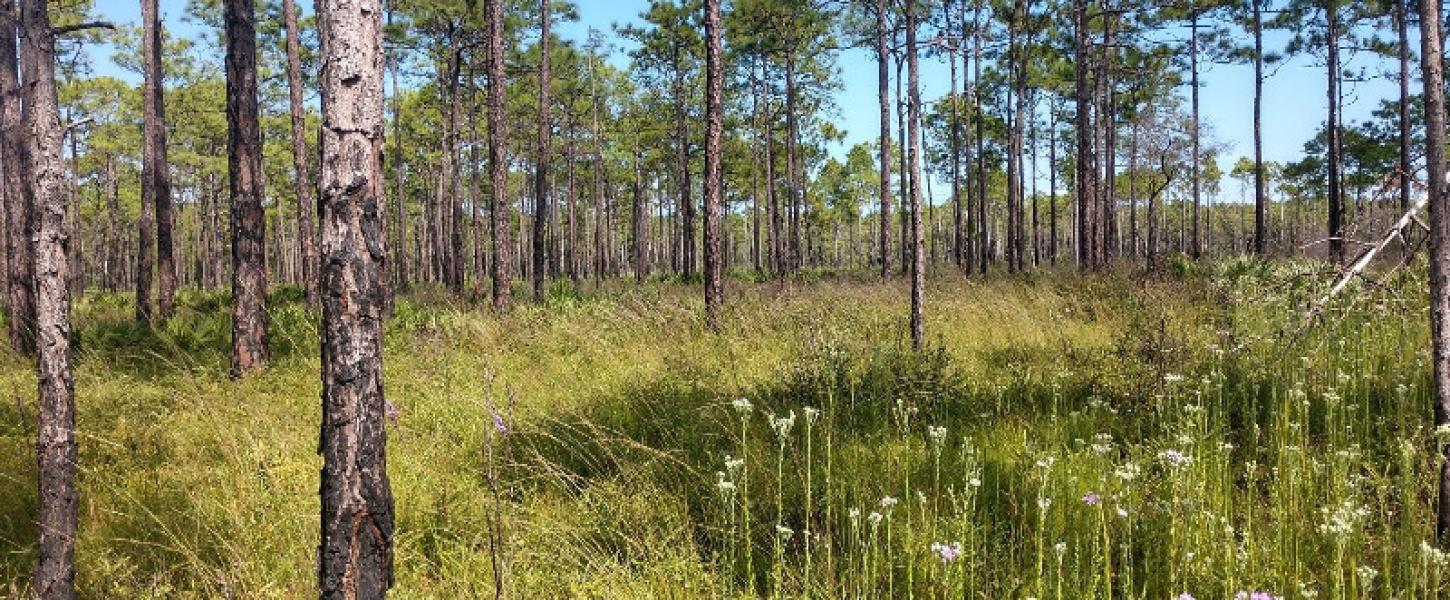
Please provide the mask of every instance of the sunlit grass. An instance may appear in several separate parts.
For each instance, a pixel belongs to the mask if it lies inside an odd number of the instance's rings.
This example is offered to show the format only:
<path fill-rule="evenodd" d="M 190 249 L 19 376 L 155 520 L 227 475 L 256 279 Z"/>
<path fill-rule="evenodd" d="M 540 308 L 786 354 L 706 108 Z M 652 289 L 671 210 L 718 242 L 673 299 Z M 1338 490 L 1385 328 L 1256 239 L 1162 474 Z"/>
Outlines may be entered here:
<path fill-rule="evenodd" d="M 1304 329 L 1303 312 L 1325 284 L 1304 265 L 1227 261 L 1181 277 L 1143 280 L 1123 273 L 1085 279 L 1065 272 L 967 281 L 944 275 L 928 292 L 928 351 L 908 349 L 905 284 L 829 277 L 806 284 L 734 284 L 722 335 L 706 332 L 695 288 L 667 283 L 558 286 L 544 303 L 523 305 L 507 319 L 422 289 L 402 300 L 388 326 L 385 387 L 399 417 L 390 432 L 389 467 L 398 510 L 396 598 L 447 598 L 491 595 L 497 556 L 515 597 L 848 597 L 1227 598 L 1259 592 L 1291 598 L 1436 597 L 1444 593 L 1445 555 L 1428 547 L 1433 501 L 1428 358 L 1422 275 L 1336 300 L 1326 323 Z M 82 355 L 77 379 L 81 473 L 80 589 L 88 597 L 295 597 L 313 594 L 317 499 L 317 327 L 286 289 L 273 314 L 275 368 L 240 383 L 226 381 L 228 327 L 225 296 L 191 293 L 182 299 L 179 317 L 158 332 L 137 330 L 124 298 L 90 295 L 77 308 Z M 0 360 L 0 577 L 23 590 L 34 538 L 33 384 L 27 360 L 7 355 Z"/>

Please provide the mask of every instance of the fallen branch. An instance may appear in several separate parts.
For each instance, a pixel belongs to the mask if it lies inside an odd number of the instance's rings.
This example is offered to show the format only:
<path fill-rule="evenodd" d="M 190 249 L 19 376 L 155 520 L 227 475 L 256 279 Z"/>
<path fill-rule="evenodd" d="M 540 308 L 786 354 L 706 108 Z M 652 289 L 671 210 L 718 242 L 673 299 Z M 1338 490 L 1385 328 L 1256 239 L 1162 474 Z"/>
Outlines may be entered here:
<path fill-rule="evenodd" d="M 1424 196 L 1410 208 L 1390 229 L 1377 244 L 1365 249 L 1340 276 L 1325 296 L 1320 299 L 1311 309 L 1308 314 L 1308 320 L 1312 321 L 1320 314 L 1331 299 L 1342 291 L 1349 283 L 1353 279 L 1360 276 L 1373 260 L 1377 254 L 1390 244 L 1393 240 L 1402 236 L 1402 231 L 1413 222 L 1417 222 L 1416 213 L 1427 204 L 1428 196 Z"/>

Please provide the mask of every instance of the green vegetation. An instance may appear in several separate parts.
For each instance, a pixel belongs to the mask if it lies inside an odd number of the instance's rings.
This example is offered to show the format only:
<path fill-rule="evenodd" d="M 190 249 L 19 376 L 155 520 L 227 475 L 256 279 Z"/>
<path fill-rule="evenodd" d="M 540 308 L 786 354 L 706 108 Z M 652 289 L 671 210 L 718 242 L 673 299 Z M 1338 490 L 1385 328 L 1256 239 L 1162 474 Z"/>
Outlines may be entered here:
<path fill-rule="evenodd" d="M 399 302 L 387 330 L 387 394 L 398 410 L 389 441 L 389 469 L 398 512 L 396 598 L 453 598 L 492 594 L 493 548 L 499 547 L 516 597 L 1033 597 L 1230 598 L 1240 591 L 1299 597 L 1436 597 L 1445 593 L 1446 556 L 1429 547 L 1433 517 L 1429 373 L 1423 273 L 1339 299 L 1324 324 L 1301 330 L 1304 308 L 1325 282 L 1302 274 L 1310 265 L 1229 261 L 1169 280 L 1143 281 L 1123 273 L 1087 278 L 1063 272 L 971 282 L 943 276 L 929 290 L 930 350 L 908 349 L 904 286 L 823 274 L 813 284 L 734 284 L 722 334 L 706 333 L 694 288 L 668 282 L 578 290 L 557 283 L 546 302 L 522 305 L 507 319 L 420 289 Z M 274 367 L 238 383 L 228 382 L 228 299 L 214 294 L 182 294 L 177 317 L 155 331 L 136 327 L 121 296 L 91 294 L 78 303 L 79 589 L 84 597 L 302 597 L 315 593 L 318 382 L 316 322 L 301 308 L 300 290 L 284 289 L 272 297 Z M 33 370 L 25 358 L 5 355 L 0 384 L 12 399 L 0 404 L 0 581 L 24 581 L 35 535 Z"/>

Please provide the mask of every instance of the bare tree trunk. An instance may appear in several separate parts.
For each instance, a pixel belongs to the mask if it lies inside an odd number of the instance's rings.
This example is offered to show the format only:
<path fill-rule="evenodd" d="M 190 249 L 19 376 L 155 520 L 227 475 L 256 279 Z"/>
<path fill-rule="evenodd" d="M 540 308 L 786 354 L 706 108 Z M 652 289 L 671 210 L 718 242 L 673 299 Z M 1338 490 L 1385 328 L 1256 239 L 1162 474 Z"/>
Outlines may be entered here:
<path fill-rule="evenodd" d="M 31 242 L 34 234 L 35 214 L 33 191 L 21 167 L 29 161 L 28 133 L 22 117 L 22 89 L 19 84 L 19 58 L 17 44 L 16 0 L 3 0 L 0 4 L 0 160 L 0 174 L 3 178 L 5 191 L 6 233 L 8 331 L 10 344 L 16 351 L 27 354 L 35 352 L 36 321 L 34 248 Z"/>
<path fill-rule="evenodd" d="M 796 59 L 793 48 L 788 44 L 786 50 L 784 75 L 786 135 L 786 205 L 788 212 L 789 242 L 787 251 L 789 268 L 792 272 L 800 270 L 804 263 L 801 215 L 802 211 L 802 175 L 798 167 L 799 149 L 799 128 L 796 108 L 797 104 Z"/>
<path fill-rule="evenodd" d="M 1344 256 L 1344 243 L 1342 239 L 1342 223 L 1344 210 L 1341 178 L 1342 164 L 1340 120 L 1339 113 L 1339 79 L 1338 0 L 1325 0 L 1327 59 L 1326 63 L 1327 73 L 1328 118 L 1326 123 L 1328 128 L 1327 158 L 1328 162 L 1328 184 L 1327 189 L 1328 211 L 1329 260 L 1336 264 L 1342 263 Z"/>
<path fill-rule="evenodd" d="M 596 56 L 591 52 L 588 58 L 589 76 L 591 91 L 591 131 L 593 146 L 593 163 L 592 184 L 594 197 L 595 225 L 594 237 L 595 245 L 595 282 L 602 281 L 609 264 L 609 249 L 607 232 L 610 222 L 606 205 L 603 175 L 603 144 L 599 113 L 601 100 L 598 88 L 598 77 L 595 67 Z"/>
<path fill-rule="evenodd" d="M 1393 0 L 1394 6 L 1393 12 L 1397 31 L 1399 71 L 1398 75 L 1399 93 L 1398 117 L 1399 137 L 1399 153 L 1398 174 L 1400 209 L 1401 214 L 1409 211 L 1411 200 L 1410 149 L 1411 137 L 1409 111 L 1410 95 L 1409 97 L 1410 59 L 1406 3 L 1411 0 Z M 1410 247 L 1406 236 L 1402 241 L 1403 256 L 1408 257 L 1410 253 Z"/>
<path fill-rule="evenodd" d="M 1442 52 L 1440 2 L 1436 0 L 1420 0 L 1421 30 L 1421 54 L 1425 123 L 1427 178 L 1430 214 L 1430 304 L 1434 383 L 1434 416 L 1437 429 L 1450 425 L 1450 201 L 1446 187 L 1444 76 Z M 1441 547 L 1450 541 L 1450 459 L 1450 445 L 1440 439 L 1441 461 L 1438 486 L 1438 504 L 1436 530 Z"/>
<path fill-rule="evenodd" d="M 913 347 L 920 350 L 924 344 L 924 287 L 925 271 L 923 262 L 924 254 L 923 226 L 921 216 L 921 188 L 920 177 L 914 175 L 919 172 L 921 159 L 920 154 L 921 137 L 920 126 L 920 101 L 918 60 L 916 44 L 916 0 L 906 0 L 905 8 L 906 18 L 906 49 L 908 65 L 909 107 L 909 155 L 911 179 L 911 216 L 912 238 L 911 267 L 911 332 Z"/>
<path fill-rule="evenodd" d="M 395 266 L 393 270 L 391 290 L 407 289 L 409 280 L 409 271 L 407 257 L 407 224 L 405 219 L 406 203 L 403 152 L 403 144 L 401 130 L 402 117 L 398 76 L 401 50 L 396 50 L 388 58 L 392 92 L 393 148 L 394 192 L 396 196 L 392 204 L 394 232 L 390 237 L 392 261 Z M 390 0 L 386 19 L 390 27 L 395 9 L 392 5 L 396 0 Z"/>
<path fill-rule="evenodd" d="M 722 190 L 721 151 L 723 131 L 723 76 L 720 6 L 722 0 L 705 0 L 706 66 L 706 130 L 704 176 L 704 221 L 703 240 L 704 284 L 706 320 L 713 329 L 720 326 L 720 312 L 724 301 L 722 280 L 721 215 Z"/>
<path fill-rule="evenodd" d="M 509 311 L 511 300 L 511 267 L 507 192 L 508 188 L 506 89 L 504 57 L 503 0 L 485 0 L 488 43 L 488 138 L 492 202 L 491 207 L 491 225 L 494 250 L 492 280 L 494 309 L 501 314 Z"/>
<path fill-rule="evenodd" d="M 1094 181 L 1091 158 L 1093 141 L 1092 101 L 1088 81 L 1088 63 L 1089 48 L 1087 4 L 1086 0 L 1074 0 L 1075 38 L 1076 57 L 1075 64 L 1075 94 L 1076 111 L 1075 120 L 1077 161 L 1074 180 L 1076 193 L 1078 259 L 1081 270 L 1091 271 L 1096 269 L 1094 235 L 1096 219 L 1094 214 L 1096 185 Z"/>
<path fill-rule="evenodd" d="M 1262 142 L 1263 63 L 1264 56 L 1262 31 L 1263 23 L 1262 15 L 1263 0 L 1251 0 L 1253 5 L 1255 90 L 1254 94 L 1254 113 L 1255 217 L 1254 249 L 1256 254 L 1263 255 L 1266 251 L 1266 215 L 1267 201 L 1266 197 Z M 1395 0 L 1401 2 L 1408 0 Z"/>
<path fill-rule="evenodd" d="M 382 25 L 378 0 L 319 0 L 317 7 L 322 68 L 320 72 L 321 104 L 324 121 L 321 138 L 321 220 L 322 284 L 328 292 L 323 304 L 321 457 L 321 543 L 319 547 L 319 581 L 322 598 L 383 598 L 393 582 L 394 505 L 386 468 L 386 403 L 383 392 L 381 324 L 386 305 L 385 241 L 382 237 L 384 181 L 382 158 L 384 149 Z"/>
<path fill-rule="evenodd" d="M 956 58 L 953 53 L 947 56 L 950 73 L 950 85 L 948 93 L 952 94 L 949 132 L 950 156 L 951 197 L 953 217 L 952 226 L 952 264 L 961 270 L 963 262 L 963 210 L 961 182 L 961 110 L 960 106 L 961 96 L 956 94 L 958 77 Z M 962 0 L 962 4 L 958 5 L 958 15 L 964 20 L 963 8 L 966 0 Z M 947 15 L 948 23 L 952 23 L 950 15 Z M 960 51 L 960 43 L 956 47 Z"/>
<path fill-rule="evenodd" d="M 646 234 L 647 222 L 647 210 L 644 193 L 643 170 L 641 151 L 637 146 L 633 158 L 634 174 L 632 191 L 633 203 L 633 223 L 632 232 L 634 267 L 635 282 L 642 282 L 649 271 L 647 260 Z"/>
<path fill-rule="evenodd" d="M 538 108 L 537 139 L 537 152 L 534 179 L 534 222 L 532 252 L 533 267 L 532 280 L 533 297 L 537 300 L 543 297 L 544 281 L 547 275 L 546 265 L 550 204 L 549 169 L 551 157 L 550 89 L 550 59 L 549 55 L 550 33 L 550 0 L 540 0 L 540 22 L 541 26 L 539 76 L 540 87 Z"/>
<path fill-rule="evenodd" d="M 691 188 L 689 166 L 689 143 L 686 105 L 689 100 L 684 86 L 685 74 L 683 60 L 682 42 L 677 39 L 673 41 L 672 59 L 674 74 L 673 92 L 676 117 L 676 195 L 678 204 L 677 211 L 680 217 L 681 238 L 678 245 L 672 245 L 672 248 L 682 251 L 677 255 L 681 263 L 677 267 L 687 278 L 693 275 L 695 270 L 694 225 L 694 203 L 691 197 Z"/>
<path fill-rule="evenodd" d="M 166 147 L 165 117 L 163 95 L 164 79 L 161 55 L 161 23 L 155 0 L 147 0 L 143 5 L 144 34 L 143 39 L 144 68 L 145 74 L 143 102 L 144 122 L 142 196 L 142 204 L 154 204 L 157 281 L 157 318 L 163 322 L 174 314 L 175 292 L 177 287 L 174 248 L 170 173 Z"/>
<path fill-rule="evenodd" d="M 1058 234 L 1056 194 L 1057 176 L 1057 157 L 1056 153 L 1058 137 L 1057 120 L 1057 111 L 1049 109 L 1049 158 L 1048 162 L 1049 180 L 1049 227 L 1050 231 L 1048 244 L 1049 264 L 1056 265 L 1058 256 Z"/>
<path fill-rule="evenodd" d="M 456 295 L 463 292 L 464 278 L 462 266 L 463 244 L 461 190 L 460 122 L 461 100 L 460 86 L 462 62 L 462 48 L 458 47 L 452 52 L 449 79 L 449 110 L 447 120 L 447 132 L 445 136 L 447 175 L 446 182 L 448 193 L 441 196 L 447 202 L 440 207 L 439 217 L 446 220 L 447 245 L 439 247 L 445 248 L 444 276 L 448 286 Z"/>
<path fill-rule="evenodd" d="M 479 141 L 477 116 L 480 112 L 476 72 L 477 61 L 475 56 L 470 56 L 470 110 L 468 116 L 469 135 L 468 144 L 469 170 L 469 189 L 471 220 L 470 226 L 472 245 L 471 270 L 474 281 L 474 289 L 481 291 L 482 282 L 486 269 L 484 246 L 485 242 L 482 217 L 482 205 L 483 201 L 480 183 L 482 176 L 479 167 L 480 163 L 478 153 Z M 394 202 L 402 202 L 400 196 Z"/>
<path fill-rule="evenodd" d="M 887 0 L 876 0 L 876 48 L 878 60 L 878 95 L 880 106 L 879 161 L 879 179 L 880 229 L 879 238 L 881 258 L 881 277 L 888 280 L 892 272 L 892 252 L 890 231 L 892 226 L 891 205 L 891 169 L 890 165 L 891 143 L 891 133 L 889 95 L 889 77 L 886 16 L 888 4 Z"/>
<path fill-rule="evenodd" d="M 303 101 L 303 86 L 300 63 L 300 47 L 295 0 L 283 0 L 283 7 L 285 27 L 285 42 L 291 123 L 293 161 L 296 180 L 297 207 L 298 248 L 302 265 L 301 273 L 306 295 L 306 304 L 309 310 L 315 310 L 319 307 L 317 271 L 319 266 L 312 218 L 316 209 L 313 199 L 312 181 L 307 158 L 307 139 Z"/>
<path fill-rule="evenodd" d="M 1192 239 L 1190 248 L 1192 258 L 1199 259 L 1202 255 L 1202 237 L 1200 221 L 1201 203 L 1201 189 L 1200 116 L 1199 45 L 1199 12 L 1196 0 L 1190 0 L 1188 9 L 1190 14 L 1190 34 L 1189 45 L 1190 49 L 1191 123 L 1190 135 L 1192 148 L 1191 161 L 1191 177 L 1193 210 L 1192 215 Z"/>
<path fill-rule="evenodd" d="M 39 536 L 33 582 L 33 593 L 40 599 L 74 599 L 74 557 L 77 520 L 74 381 L 71 361 L 68 238 L 66 227 L 66 167 L 63 155 L 63 132 L 59 119 L 55 72 L 55 40 L 45 0 L 25 0 L 21 5 L 20 41 L 23 117 L 29 148 L 22 167 L 33 195 L 38 219 L 34 249 L 35 301 L 38 344 L 38 520 Z"/>
<path fill-rule="evenodd" d="M 225 0 L 224 7 L 227 47 L 226 57 L 227 111 L 229 130 L 229 160 L 233 270 L 232 287 L 233 346 L 231 372 L 233 377 L 240 377 L 265 365 L 269 356 L 266 300 L 267 274 L 265 267 L 265 229 L 262 181 L 262 149 L 258 119 L 254 10 L 251 0 Z"/>
<path fill-rule="evenodd" d="M 759 105 L 763 94 L 761 79 L 755 76 L 754 64 L 751 68 L 752 104 L 752 125 L 751 202 L 751 260 L 753 269 L 758 272 L 763 269 L 761 237 L 760 195 L 761 157 L 761 136 L 762 122 Z"/>

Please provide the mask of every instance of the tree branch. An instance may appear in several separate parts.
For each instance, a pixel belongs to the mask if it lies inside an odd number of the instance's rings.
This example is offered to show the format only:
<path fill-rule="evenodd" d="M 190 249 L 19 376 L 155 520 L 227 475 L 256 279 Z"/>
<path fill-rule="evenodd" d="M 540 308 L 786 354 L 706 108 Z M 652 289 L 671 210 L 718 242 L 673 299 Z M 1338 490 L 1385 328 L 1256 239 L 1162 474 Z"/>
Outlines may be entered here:
<path fill-rule="evenodd" d="M 107 21 L 93 21 L 57 27 L 52 28 L 52 33 L 57 36 L 63 35 L 89 29 L 105 29 L 116 30 L 115 25 Z"/>

